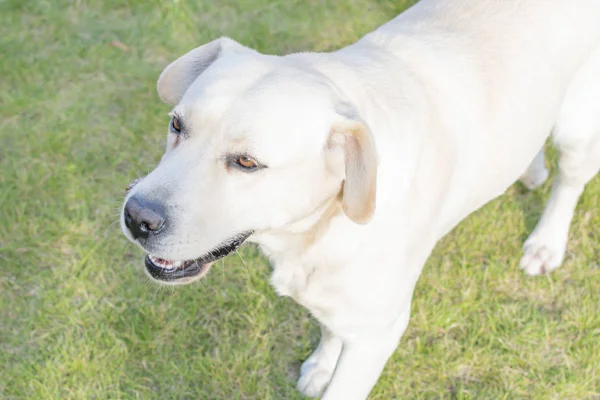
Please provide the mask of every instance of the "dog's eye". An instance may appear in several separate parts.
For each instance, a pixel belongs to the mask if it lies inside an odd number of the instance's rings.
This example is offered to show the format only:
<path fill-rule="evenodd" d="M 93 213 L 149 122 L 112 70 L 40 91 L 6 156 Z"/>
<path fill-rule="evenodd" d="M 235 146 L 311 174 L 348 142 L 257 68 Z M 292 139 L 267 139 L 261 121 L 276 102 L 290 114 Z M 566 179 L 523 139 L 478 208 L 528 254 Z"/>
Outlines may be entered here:
<path fill-rule="evenodd" d="M 224 159 L 228 167 L 232 167 L 245 172 L 253 172 L 262 169 L 266 168 L 266 166 L 262 164 L 251 156 L 244 154 L 236 153 L 225 155 Z"/>
<path fill-rule="evenodd" d="M 178 134 L 181 133 L 181 125 L 179 120 L 177 117 L 173 117 L 171 122 L 171 126 L 173 131 Z"/>
<path fill-rule="evenodd" d="M 239 166 L 245 169 L 250 170 L 256 169 L 258 167 L 258 163 L 253 159 L 250 157 L 242 155 L 242 156 L 237 157 L 235 161 Z"/>

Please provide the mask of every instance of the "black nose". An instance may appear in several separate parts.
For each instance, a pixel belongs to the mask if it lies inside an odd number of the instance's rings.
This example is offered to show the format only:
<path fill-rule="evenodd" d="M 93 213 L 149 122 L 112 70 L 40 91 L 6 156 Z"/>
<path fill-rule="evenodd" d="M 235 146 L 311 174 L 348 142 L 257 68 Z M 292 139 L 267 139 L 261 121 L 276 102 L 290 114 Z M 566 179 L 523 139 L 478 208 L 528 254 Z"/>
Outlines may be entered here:
<path fill-rule="evenodd" d="M 150 233 L 155 233 L 163 227 L 165 222 L 165 217 L 163 208 L 158 204 L 139 199 L 134 196 L 129 199 L 125 205 L 124 214 L 125 225 L 128 227 L 135 239 L 148 237 Z"/>

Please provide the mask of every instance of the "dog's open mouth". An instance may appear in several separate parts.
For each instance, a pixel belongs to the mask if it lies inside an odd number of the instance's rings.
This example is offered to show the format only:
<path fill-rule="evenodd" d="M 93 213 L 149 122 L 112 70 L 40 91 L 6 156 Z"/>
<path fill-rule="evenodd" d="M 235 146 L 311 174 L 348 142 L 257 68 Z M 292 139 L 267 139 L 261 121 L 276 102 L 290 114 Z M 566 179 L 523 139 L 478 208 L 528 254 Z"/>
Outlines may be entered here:
<path fill-rule="evenodd" d="M 159 281 L 173 283 L 188 283 L 203 277 L 207 273 L 214 262 L 239 248 L 242 244 L 253 232 L 246 232 L 228 240 L 208 253 L 198 258 L 187 260 L 169 260 L 149 254 L 145 259 L 145 266 L 147 271 L 152 278 Z"/>

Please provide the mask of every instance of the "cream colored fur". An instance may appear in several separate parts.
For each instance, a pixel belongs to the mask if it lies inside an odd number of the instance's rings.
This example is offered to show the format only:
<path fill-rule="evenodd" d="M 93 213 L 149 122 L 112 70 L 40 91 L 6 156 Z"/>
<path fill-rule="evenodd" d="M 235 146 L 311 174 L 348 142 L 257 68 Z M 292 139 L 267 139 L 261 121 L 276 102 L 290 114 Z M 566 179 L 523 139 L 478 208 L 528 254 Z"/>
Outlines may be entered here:
<path fill-rule="evenodd" d="M 248 240 L 258 243 L 273 265 L 272 283 L 281 295 L 290 296 L 310 310 L 323 327 L 320 346 L 302 366 L 298 387 L 305 394 L 329 400 L 365 399 L 407 326 L 413 290 L 425 262 L 436 242 L 470 213 L 501 194 L 520 177 L 532 189 L 542 183 L 548 175 L 540 151 L 552 131 L 561 154 L 559 172 L 545 213 L 525 245 L 521 266 L 531 276 L 559 267 L 565 252 L 570 221 L 579 195 L 600 166 L 600 0 L 423 0 L 404 13 L 348 47 L 327 54 L 303 53 L 280 57 L 260 54 L 224 37 L 187 53 L 164 70 L 157 85 L 160 98 L 173 105 L 185 128 L 185 135 L 169 134 L 167 150 L 159 166 L 129 193 L 163 203 L 167 209 L 169 230 L 143 243 L 146 250 L 167 259 L 183 260 L 199 257 L 231 236 L 251 229 L 254 233 Z M 235 152 L 252 155 L 267 167 L 252 173 L 226 167 L 224 156 Z"/>

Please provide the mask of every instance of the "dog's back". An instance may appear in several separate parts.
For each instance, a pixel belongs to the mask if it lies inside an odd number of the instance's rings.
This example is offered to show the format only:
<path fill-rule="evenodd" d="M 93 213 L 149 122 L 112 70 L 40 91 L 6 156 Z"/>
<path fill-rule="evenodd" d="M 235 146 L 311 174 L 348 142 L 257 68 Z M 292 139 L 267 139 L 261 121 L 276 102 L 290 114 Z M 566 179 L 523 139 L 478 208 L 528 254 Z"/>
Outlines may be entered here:
<path fill-rule="evenodd" d="M 446 1 L 442 0 L 422 0 L 413 7 L 365 37 L 356 46 L 377 46 L 395 54 L 407 65 L 425 79 L 433 94 L 431 98 L 447 113 L 447 130 L 470 137 L 468 141 L 479 154 L 486 154 L 486 159 L 473 159 L 473 165 L 477 165 L 481 176 L 474 176 L 474 169 L 465 162 L 465 171 L 469 172 L 473 185 L 490 185 L 490 189 L 475 191 L 486 194 L 479 199 L 473 196 L 465 205 L 465 210 L 476 208 L 505 190 L 524 170 L 556 125 L 566 94 L 578 73 L 600 46 L 600 1 L 584 0 L 574 3 L 557 0 L 515 0 L 493 1 L 467 0 Z M 596 77 L 590 76 L 586 79 L 600 80 L 600 72 Z M 489 170 L 494 170 L 494 179 L 490 180 Z M 469 120 L 459 119 L 455 116 L 468 116 Z"/>

